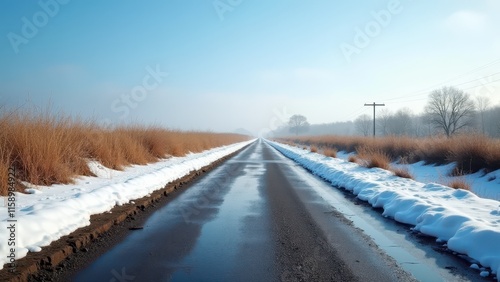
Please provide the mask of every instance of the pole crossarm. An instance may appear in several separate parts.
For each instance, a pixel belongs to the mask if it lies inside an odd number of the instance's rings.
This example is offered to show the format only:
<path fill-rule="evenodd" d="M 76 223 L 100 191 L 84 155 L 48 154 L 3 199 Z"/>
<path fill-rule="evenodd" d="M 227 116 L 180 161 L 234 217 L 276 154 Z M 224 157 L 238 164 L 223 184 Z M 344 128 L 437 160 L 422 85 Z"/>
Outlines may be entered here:
<path fill-rule="evenodd" d="M 385 106 L 385 104 L 383 103 L 365 103 L 364 106 Z"/>
<path fill-rule="evenodd" d="M 385 106 L 385 104 L 383 103 L 378 103 L 372 102 L 374 103 L 365 103 L 364 106 L 372 106 L 373 108 L 373 137 L 375 137 L 375 124 L 376 126 L 375 119 L 375 110 L 377 106 Z"/>

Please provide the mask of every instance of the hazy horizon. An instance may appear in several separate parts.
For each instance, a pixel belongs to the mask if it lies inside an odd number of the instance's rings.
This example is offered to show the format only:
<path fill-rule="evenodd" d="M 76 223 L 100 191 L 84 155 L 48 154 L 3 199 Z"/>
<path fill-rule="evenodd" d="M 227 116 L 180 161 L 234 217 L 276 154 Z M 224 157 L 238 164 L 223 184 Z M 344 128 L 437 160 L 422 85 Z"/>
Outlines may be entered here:
<path fill-rule="evenodd" d="M 487 96 L 493 105 L 500 105 L 500 38 L 496 29 L 500 24 L 500 2 L 492 0 L 478 1 L 369 1 L 272 1 L 219 0 L 203 1 L 150 1 L 146 2 L 42 0 L 30 2 L 4 1 L 0 3 L 2 42 L 0 46 L 1 71 L 0 86 L 0 105 L 10 109 L 29 104 L 44 106 L 51 104 L 54 110 L 116 124 L 131 122 L 155 123 L 172 128 L 190 130 L 233 131 L 241 127 L 256 134 L 274 128 L 294 114 L 305 115 L 312 124 L 352 120 L 364 113 L 371 114 L 372 109 L 363 103 L 386 103 L 385 109 L 393 112 L 406 107 L 417 114 L 421 112 L 430 91 L 445 86 L 456 86 L 474 97 Z"/>

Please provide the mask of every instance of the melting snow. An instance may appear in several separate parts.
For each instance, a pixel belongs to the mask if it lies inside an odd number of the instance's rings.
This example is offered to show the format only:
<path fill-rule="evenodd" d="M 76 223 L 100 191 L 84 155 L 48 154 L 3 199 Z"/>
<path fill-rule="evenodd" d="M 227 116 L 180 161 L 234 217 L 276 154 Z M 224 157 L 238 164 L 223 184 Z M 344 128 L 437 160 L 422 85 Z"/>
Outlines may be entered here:
<path fill-rule="evenodd" d="M 481 198 L 469 191 L 453 189 L 436 183 L 424 183 L 394 176 L 391 172 L 377 168 L 369 169 L 339 158 L 331 158 L 299 148 L 272 142 L 268 142 L 285 155 L 333 185 L 350 191 L 360 199 L 368 202 L 374 207 L 383 207 L 383 215 L 394 219 L 400 222 L 413 225 L 415 230 L 435 237 L 440 241 L 446 241 L 449 249 L 458 253 L 465 254 L 474 259 L 482 265 L 492 269 L 492 274 L 499 274 L 500 270 L 500 202 L 492 199 Z M 484 186 L 479 190 L 489 195 L 500 195 L 499 183 L 489 186 Z M 481 271 L 480 276 L 490 276 L 489 271 Z M 424 169 L 421 164 L 416 164 L 415 168 Z M 481 175 L 468 176 L 477 180 Z"/>
<path fill-rule="evenodd" d="M 142 166 L 137 165 L 129 167 L 122 171 L 118 171 L 107 168 L 97 162 L 89 161 L 89 167 L 97 177 L 79 177 L 74 185 L 55 185 L 48 187 L 30 185 L 25 194 L 16 192 L 16 260 L 24 257 L 29 251 L 36 252 L 63 236 L 69 234 L 79 228 L 89 225 L 91 215 L 107 212 L 116 205 L 121 205 L 145 196 L 156 190 L 163 188 L 166 184 L 182 177 L 240 149 L 254 141 L 254 140 L 221 147 L 182 157 L 173 157 L 154 163 Z M 2 223 L 0 229 L 0 270 L 7 262 L 11 247 L 7 244 L 10 233 L 7 228 L 8 212 L 6 207 L 0 209 L 0 219 Z M 0 203 L 6 202 L 6 197 L 1 197 Z"/>

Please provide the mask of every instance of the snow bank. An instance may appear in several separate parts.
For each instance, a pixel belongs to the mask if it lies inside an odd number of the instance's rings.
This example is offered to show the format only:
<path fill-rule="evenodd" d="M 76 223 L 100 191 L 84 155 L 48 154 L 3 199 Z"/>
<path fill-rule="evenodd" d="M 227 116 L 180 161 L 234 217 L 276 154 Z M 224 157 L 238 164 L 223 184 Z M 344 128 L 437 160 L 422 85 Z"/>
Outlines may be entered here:
<path fill-rule="evenodd" d="M 122 171 L 118 171 L 106 168 L 96 162 L 90 162 L 89 167 L 98 177 L 80 177 L 75 185 L 55 185 L 48 187 L 38 187 L 27 189 L 28 194 L 16 193 L 16 228 L 15 232 L 16 246 L 16 259 L 22 258 L 30 251 L 36 251 L 65 235 L 90 224 L 90 216 L 108 211 L 116 205 L 121 205 L 138 198 L 144 197 L 154 191 L 162 188 L 167 184 L 234 152 L 253 142 L 254 140 L 217 148 L 179 158 L 170 158 L 151 164 L 143 166 L 133 166 Z M 9 226 L 7 208 L 0 209 L 0 218 L 2 225 L 0 232 L 0 270 L 7 261 L 11 246 L 8 246 L 8 239 L 11 235 L 7 227 Z M 5 196 L 0 201 L 4 202 Z"/>
<path fill-rule="evenodd" d="M 268 142 L 284 155 L 336 186 L 349 190 L 360 199 L 368 202 L 374 207 L 380 207 L 384 209 L 383 216 L 394 218 L 397 221 L 415 226 L 414 229 L 443 241 L 447 241 L 448 248 L 459 253 L 465 254 L 492 269 L 493 274 L 500 275 L 500 201 L 481 198 L 468 191 L 454 189 L 434 183 L 425 184 L 412 180 L 394 176 L 391 172 L 377 168 L 369 169 L 340 159 L 330 158 L 298 148 L 273 142 Z"/>
<path fill-rule="evenodd" d="M 457 164 L 453 163 L 439 165 L 427 164 L 423 161 L 409 164 L 402 164 L 395 162 L 391 163 L 391 166 L 398 168 L 406 168 L 413 176 L 416 181 L 424 183 L 436 182 L 443 183 L 449 183 L 455 180 L 463 180 L 470 185 L 472 192 L 480 197 L 500 201 L 500 170 L 493 171 L 485 174 L 484 170 L 475 173 L 462 176 L 450 176 L 450 174 Z M 354 154 L 343 151 L 339 151 L 337 154 L 337 158 L 347 160 L 350 154 Z"/>

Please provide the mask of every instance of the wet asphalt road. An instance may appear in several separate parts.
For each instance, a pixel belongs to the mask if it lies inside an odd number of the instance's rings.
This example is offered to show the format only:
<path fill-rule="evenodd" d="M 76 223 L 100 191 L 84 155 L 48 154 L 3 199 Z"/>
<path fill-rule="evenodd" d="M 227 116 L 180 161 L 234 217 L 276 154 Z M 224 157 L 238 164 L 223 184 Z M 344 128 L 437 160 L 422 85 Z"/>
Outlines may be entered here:
<path fill-rule="evenodd" d="M 379 249 L 372 241 L 341 214 L 332 210 L 332 206 L 324 201 L 310 186 L 320 184 L 302 179 L 303 169 L 284 157 L 264 141 L 257 141 L 219 167 L 192 183 L 188 189 L 153 214 L 145 223 L 142 230 L 130 231 L 130 235 L 72 277 L 72 281 L 357 281 L 412 281 L 412 276 L 403 270 L 396 261 Z"/>

